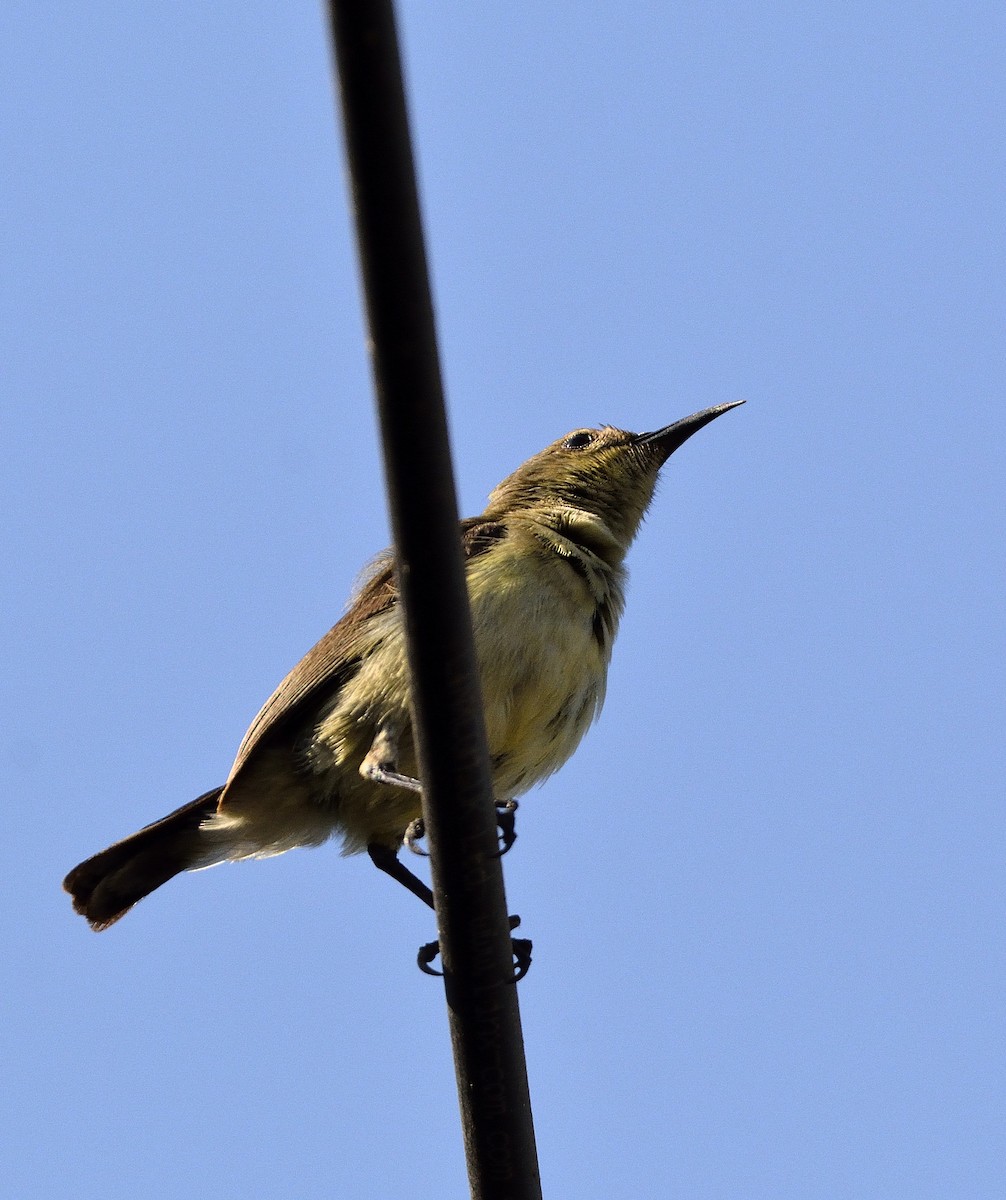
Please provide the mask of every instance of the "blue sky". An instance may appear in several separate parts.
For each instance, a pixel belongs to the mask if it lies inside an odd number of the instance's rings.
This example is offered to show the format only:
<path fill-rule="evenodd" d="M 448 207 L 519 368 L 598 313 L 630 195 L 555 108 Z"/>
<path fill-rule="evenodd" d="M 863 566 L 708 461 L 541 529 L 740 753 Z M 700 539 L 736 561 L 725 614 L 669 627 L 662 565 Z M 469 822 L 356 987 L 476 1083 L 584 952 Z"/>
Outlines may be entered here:
<path fill-rule="evenodd" d="M 1003 946 L 1003 12 L 997 4 L 460 5 L 408 3 L 400 6 L 462 509 L 471 514 L 514 465 L 568 429 L 597 422 L 648 430 L 715 402 L 749 400 L 675 455 L 630 558 L 631 590 L 601 720 L 567 768 L 524 801 L 506 886 L 536 955 L 520 994 L 546 1196 L 686 1196 L 690 1199 L 1002 1196 Z M 368 866 L 328 848 L 176 879 L 100 938 L 73 915 L 58 882 L 73 863 L 223 780 L 246 724 L 289 666 L 339 617 L 358 570 L 388 539 L 354 258 L 322 18 L 315 5 L 10 5 L 0 17 L 5 73 L 3 259 L 5 688 L 0 695 L 0 755 L 5 817 L 3 1194 L 14 1197 L 442 1197 L 466 1192 L 442 990 L 412 965 L 433 924 L 421 907 Z"/>

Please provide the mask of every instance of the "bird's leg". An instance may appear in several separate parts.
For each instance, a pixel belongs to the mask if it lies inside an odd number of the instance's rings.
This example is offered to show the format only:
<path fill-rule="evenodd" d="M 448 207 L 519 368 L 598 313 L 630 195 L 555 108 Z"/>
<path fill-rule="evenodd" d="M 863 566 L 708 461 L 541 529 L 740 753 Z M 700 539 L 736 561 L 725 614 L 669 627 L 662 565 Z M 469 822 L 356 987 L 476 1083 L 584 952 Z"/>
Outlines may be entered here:
<path fill-rule="evenodd" d="M 421 782 L 397 771 L 399 727 L 387 722 L 380 726 L 368 753 L 360 765 L 359 772 L 365 778 L 376 783 L 407 788 L 421 793 Z M 418 817 L 410 823 L 405 832 L 403 840 L 410 850 L 419 855 L 428 856 L 416 843 L 424 837 L 425 831 L 422 817 Z M 408 870 L 395 860 L 399 873 Z"/>
<path fill-rule="evenodd" d="M 432 891 L 398 859 L 396 850 L 386 844 L 372 843 L 366 848 L 374 865 L 400 883 L 435 912 L 435 906 Z M 518 981 L 526 975 L 531 962 L 532 942 L 523 938 L 512 938 L 512 947 L 514 959 L 514 982 Z M 443 974 L 430 966 L 441 950 L 438 940 L 422 945 L 417 956 L 418 966 L 424 973 L 435 976 Z M 514 930 L 520 923 L 520 917 L 512 915 L 509 919 L 510 929 Z"/>
<path fill-rule="evenodd" d="M 382 784 L 401 787 L 418 792 L 422 790 L 420 781 L 397 771 L 399 729 L 397 725 L 387 722 L 381 725 L 367 754 L 360 765 L 359 772 L 365 779 Z M 508 852 L 516 841 L 515 814 L 519 804 L 513 798 L 495 802 L 500 841 L 499 856 Z M 425 857 L 429 856 L 417 843 L 426 835 L 423 821 L 420 816 L 410 823 L 403 838 L 404 843 L 412 852 Z"/>
<path fill-rule="evenodd" d="M 435 910 L 432 890 L 414 874 L 398 859 L 396 850 L 384 844 L 372 843 L 366 848 L 374 865 L 400 883 L 429 907 Z"/>
<path fill-rule="evenodd" d="M 374 782 L 401 787 L 417 792 L 422 791 L 420 781 L 397 771 L 399 726 L 389 723 L 383 723 L 380 727 L 368 752 L 360 765 L 359 772 L 364 778 Z"/>
<path fill-rule="evenodd" d="M 370 748 L 359 769 L 361 776 L 371 781 L 421 792 L 421 782 L 397 771 L 399 728 L 391 723 L 385 723 L 379 729 Z M 367 849 L 372 862 L 435 911 L 433 891 L 399 860 L 396 848 L 380 843 L 370 843 Z M 516 800 L 495 801 L 500 844 L 498 853 L 501 857 L 511 848 L 516 838 L 515 824 Z M 512 941 L 514 960 L 514 980 L 520 980 L 526 974 L 531 962 L 531 941 L 515 937 Z M 417 843 L 425 836 L 424 820 L 420 816 L 409 823 L 402 842 L 417 855 L 429 856 Z M 420 970 L 431 975 L 443 974 L 430 966 L 440 951 L 439 940 L 420 947 L 417 959 Z M 520 923 L 519 917 L 510 917 L 510 929 L 515 929 Z"/>

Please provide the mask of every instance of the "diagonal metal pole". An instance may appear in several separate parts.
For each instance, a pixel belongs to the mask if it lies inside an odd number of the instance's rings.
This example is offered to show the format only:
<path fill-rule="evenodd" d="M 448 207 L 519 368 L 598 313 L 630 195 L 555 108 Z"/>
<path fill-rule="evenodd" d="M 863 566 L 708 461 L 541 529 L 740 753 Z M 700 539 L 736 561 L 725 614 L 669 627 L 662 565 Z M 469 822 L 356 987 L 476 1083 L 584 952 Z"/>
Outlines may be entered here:
<path fill-rule="evenodd" d="M 385 460 L 390 511 L 409 648 L 415 733 L 423 788 L 423 803 L 469 1178 L 473 1200 L 540 1200 L 541 1194 L 497 833 L 481 698 L 459 537 L 458 518 L 433 313 L 392 0 L 328 0 Z"/>

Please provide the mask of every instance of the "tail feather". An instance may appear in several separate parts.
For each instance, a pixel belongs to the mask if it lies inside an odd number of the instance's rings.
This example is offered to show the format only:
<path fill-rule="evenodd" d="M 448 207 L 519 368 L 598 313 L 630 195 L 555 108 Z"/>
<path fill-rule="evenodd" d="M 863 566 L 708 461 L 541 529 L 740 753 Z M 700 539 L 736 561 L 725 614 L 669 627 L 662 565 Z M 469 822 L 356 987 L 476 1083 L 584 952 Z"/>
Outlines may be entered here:
<path fill-rule="evenodd" d="M 79 864 L 64 878 L 63 887 L 72 897 L 74 910 L 85 917 L 94 931 L 104 930 L 120 918 L 138 901 L 184 870 L 211 864 L 205 857 L 205 840 L 200 837 L 199 829 L 202 822 L 215 813 L 222 788 L 216 788 L 154 823 Z"/>

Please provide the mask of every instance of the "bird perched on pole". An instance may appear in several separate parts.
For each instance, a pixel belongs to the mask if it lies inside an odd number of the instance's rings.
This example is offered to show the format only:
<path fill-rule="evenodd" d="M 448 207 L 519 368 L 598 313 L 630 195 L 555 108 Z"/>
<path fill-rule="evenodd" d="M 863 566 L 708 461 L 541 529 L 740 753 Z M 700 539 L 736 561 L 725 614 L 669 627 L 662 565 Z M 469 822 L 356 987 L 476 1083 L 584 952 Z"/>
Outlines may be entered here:
<path fill-rule="evenodd" d="M 239 859 L 271 856 L 340 836 L 346 854 L 368 850 L 376 863 L 431 903 L 430 891 L 397 862 L 397 851 L 422 810 L 412 733 L 405 636 L 392 555 L 382 555 L 345 615 L 290 672 L 256 717 L 241 744 L 226 783 L 76 866 L 63 881 L 76 909 L 96 931 L 108 928 L 141 899 L 177 874 Z M 624 599 L 624 559 L 653 495 L 661 466 L 692 434 L 742 401 L 706 409 L 650 434 L 634 434 L 608 426 L 571 432 L 527 461 L 493 491 L 483 515 L 461 522 L 460 530 L 485 712 L 493 788 L 498 804 L 512 800 L 556 771 L 573 753 L 603 703 L 608 665 Z"/>

